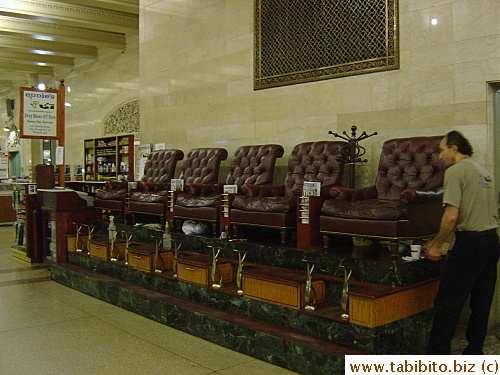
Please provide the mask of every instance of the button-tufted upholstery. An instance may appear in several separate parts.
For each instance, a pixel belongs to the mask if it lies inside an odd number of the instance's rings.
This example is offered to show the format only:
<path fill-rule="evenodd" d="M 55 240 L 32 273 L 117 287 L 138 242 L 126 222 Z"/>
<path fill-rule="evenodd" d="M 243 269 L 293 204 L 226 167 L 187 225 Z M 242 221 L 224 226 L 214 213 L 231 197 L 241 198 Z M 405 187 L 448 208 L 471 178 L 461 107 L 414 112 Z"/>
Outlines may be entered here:
<path fill-rule="evenodd" d="M 378 169 L 378 173 L 375 184 L 378 199 L 399 199 L 399 194 L 407 188 L 426 190 L 435 190 L 443 186 L 444 166 L 439 160 L 439 143 L 442 137 L 419 137 L 388 140 L 384 143 Z"/>
<path fill-rule="evenodd" d="M 344 165 L 337 160 L 341 150 L 346 144 L 345 142 L 331 141 L 322 141 L 318 142 L 307 142 L 296 145 L 293 149 L 288 160 L 287 172 L 283 186 L 265 187 L 258 187 L 250 185 L 245 185 L 242 190 L 244 195 L 235 197 L 231 209 L 230 220 L 233 227 L 233 232 L 237 233 L 237 225 L 252 225 L 273 227 L 281 229 L 282 242 L 285 242 L 287 229 L 292 229 L 296 227 L 296 198 L 301 195 L 304 181 L 313 182 L 321 182 L 322 190 L 322 195 L 327 194 L 331 187 L 342 183 Z"/>
<path fill-rule="evenodd" d="M 441 206 L 444 166 L 439 159 L 439 146 L 442 136 L 414 137 L 388 140 L 383 145 L 375 185 L 360 189 L 332 188 L 330 194 L 333 198 L 324 202 L 320 219 L 320 229 L 324 234 L 324 246 L 328 248 L 328 233 L 341 233 L 367 237 L 390 239 L 393 255 L 397 255 L 398 239 L 420 238 L 434 234 L 438 230 L 442 210 Z"/>
<path fill-rule="evenodd" d="M 266 145 L 252 145 L 239 147 L 234 153 L 226 180 L 226 184 L 240 186 L 246 183 L 253 183 L 259 185 L 272 183 L 276 159 L 282 156 L 284 151 L 282 145 L 268 144 Z M 203 183 L 201 184 L 186 184 L 186 189 L 185 193 L 179 194 L 176 199 L 174 206 L 174 215 L 179 227 L 182 220 L 189 219 L 207 221 L 211 222 L 214 235 L 218 232 L 219 210 L 219 194 L 222 193 L 223 184 L 213 184 Z"/>
<path fill-rule="evenodd" d="M 160 216 L 163 221 L 166 210 L 165 204 L 166 196 L 170 186 L 170 180 L 174 177 L 176 166 L 178 161 L 183 159 L 184 153 L 180 150 L 172 149 L 170 150 L 160 150 L 151 152 L 148 156 L 144 168 L 144 175 L 138 183 L 138 191 L 133 192 L 130 198 L 129 205 L 129 209 L 134 217 L 134 223 L 136 214 L 140 214 Z"/>
<path fill-rule="evenodd" d="M 174 176 L 175 170 L 178 160 L 182 160 L 184 156 L 183 151 L 174 149 L 172 150 L 160 150 L 151 152 L 148 156 L 144 168 L 144 174 L 140 182 L 169 183 Z"/>
<path fill-rule="evenodd" d="M 182 172 L 179 178 L 184 179 L 185 184 L 193 183 L 200 184 L 213 184 L 218 182 L 219 173 L 221 161 L 226 160 L 228 155 L 227 150 L 222 148 L 197 148 L 189 151 L 186 159 L 183 164 Z"/>
<path fill-rule="evenodd" d="M 265 145 L 256 145 L 242 146 L 237 149 L 234 154 L 226 181 L 227 185 L 236 185 L 241 186 L 245 184 L 261 185 L 272 183 L 275 163 L 277 158 L 281 158 L 284 152 L 283 146 L 271 144 Z"/>
<path fill-rule="evenodd" d="M 295 197 L 301 194 L 304 181 L 313 182 L 321 182 L 323 191 L 324 190 L 333 186 L 342 184 L 342 180 L 344 165 L 337 160 L 341 148 L 345 146 L 345 142 L 331 141 L 322 141 L 318 142 L 310 142 L 302 143 L 294 147 L 289 158 L 286 178 L 284 183 L 285 189 L 285 196 L 290 197 Z"/>

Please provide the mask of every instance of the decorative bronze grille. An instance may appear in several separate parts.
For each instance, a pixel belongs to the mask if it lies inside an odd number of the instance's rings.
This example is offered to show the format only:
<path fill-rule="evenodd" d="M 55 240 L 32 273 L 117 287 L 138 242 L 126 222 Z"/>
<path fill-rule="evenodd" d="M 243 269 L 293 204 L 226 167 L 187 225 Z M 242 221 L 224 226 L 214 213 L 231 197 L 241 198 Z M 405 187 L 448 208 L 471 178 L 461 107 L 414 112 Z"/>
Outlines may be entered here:
<path fill-rule="evenodd" d="M 255 0 L 255 9 L 254 88 L 259 89 L 387 70 L 399 69 L 398 22 L 398 0 Z"/>

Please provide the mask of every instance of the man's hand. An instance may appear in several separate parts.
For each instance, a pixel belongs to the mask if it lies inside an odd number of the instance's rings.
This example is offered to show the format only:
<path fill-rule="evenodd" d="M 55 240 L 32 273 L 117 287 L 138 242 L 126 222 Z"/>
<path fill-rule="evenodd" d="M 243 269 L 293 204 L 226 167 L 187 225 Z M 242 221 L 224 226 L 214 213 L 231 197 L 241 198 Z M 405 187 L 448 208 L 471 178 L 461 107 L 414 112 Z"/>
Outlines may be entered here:
<path fill-rule="evenodd" d="M 421 247 L 425 253 L 425 257 L 433 261 L 437 261 L 441 259 L 442 249 L 447 238 L 454 228 L 458 217 L 459 212 L 459 208 L 448 204 L 445 209 L 444 213 L 441 220 L 440 229 L 438 233 L 435 238 L 429 241 Z"/>
<path fill-rule="evenodd" d="M 424 253 L 425 258 L 430 259 L 428 260 L 436 261 L 440 260 L 442 256 L 441 255 L 442 246 L 439 246 L 433 239 L 422 246 L 422 250 Z"/>

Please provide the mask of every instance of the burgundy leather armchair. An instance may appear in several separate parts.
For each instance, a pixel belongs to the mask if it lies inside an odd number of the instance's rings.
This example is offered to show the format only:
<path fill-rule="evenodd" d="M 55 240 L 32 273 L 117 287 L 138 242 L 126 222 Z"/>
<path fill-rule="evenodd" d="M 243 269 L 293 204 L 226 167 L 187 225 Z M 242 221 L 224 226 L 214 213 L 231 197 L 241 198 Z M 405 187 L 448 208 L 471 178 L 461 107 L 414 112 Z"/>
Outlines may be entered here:
<path fill-rule="evenodd" d="M 344 165 L 336 159 L 341 156 L 340 151 L 347 143 L 337 141 L 304 142 L 295 146 L 290 155 L 287 168 L 287 174 L 283 185 L 277 186 L 265 186 L 245 185 L 242 189 L 243 195 L 235 197 L 231 207 L 230 220 L 234 236 L 237 236 L 238 226 L 243 225 L 271 227 L 279 229 L 281 234 L 281 243 L 286 243 L 287 231 L 295 229 L 297 225 L 297 197 L 301 196 L 304 181 L 313 182 L 321 182 L 322 196 L 327 195 L 331 187 L 342 184 Z"/>
<path fill-rule="evenodd" d="M 217 184 L 218 180 L 221 162 L 227 159 L 228 154 L 227 150 L 220 148 L 194 149 L 188 153 L 188 158 L 183 165 L 183 171 L 179 178 L 184 180 L 184 191 L 180 192 L 173 192 L 169 195 L 167 205 L 167 218 L 171 223 L 171 228 L 176 229 L 173 210 L 173 205 L 179 194 L 183 196 L 190 194 L 196 197 L 205 196 L 207 191 L 211 194 L 213 185 Z"/>
<path fill-rule="evenodd" d="M 148 156 L 144 168 L 144 175 L 138 183 L 137 191 L 132 192 L 129 202 L 129 208 L 130 212 L 133 216 L 133 221 L 135 222 L 136 214 L 159 216 L 163 225 L 166 211 L 166 196 L 170 187 L 170 180 L 174 177 L 176 166 L 178 161 L 183 159 L 184 155 L 181 150 L 173 149 L 171 150 L 160 150 L 151 152 Z"/>
<path fill-rule="evenodd" d="M 100 210 L 108 210 L 112 212 L 116 215 L 116 222 L 121 222 L 124 220 L 124 216 L 126 204 L 126 200 L 128 191 L 128 182 L 124 181 L 106 181 L 104 188 L 96 190 L 94 201 L 94 207 Z"/>
<path fill-rule="evenodd" d="M 271 184 L 273 180 L 274 170 L 276 159 L 282 156 L 284 151 L 282 146 L 273 144 L 257 145 L 241 146 L 235 151 L 226 180 L 226 184 L 240 186 L 246 183 L 250 183 L 258 185 Z M 208 222 L 212 224 L 212 233 L 215 237 L 219 232 L 220 206 L 220 195 L 223 191 L 223 184 L 208 184 L 187 184 L 185 192 L 177 195 L 173 207 L 173 215 L 176 225 L 176 229 L 180 228 L 182 221 L 188 219 L 204 221 Z"/>
<path fill-rule="evenodd" d="M 323 247 L 328 250 L 330 234 L 337 234 L 389 240 L 392 256 L 397 257 L 399 240 L 426 238 L 438 232 L 442 211 L 442 202 L 444 166 L 439 159 L 439 146 L 442 136 L 393 139 L 384 142 L 378 168 L 378 173 L 374 185 L 360 189 L 351 189 L 339 187 L 332 188 L 330 194 L 332 198 L 325 201 L 321 210 L 320 223 L 320 230 L 323 235 Z"/>

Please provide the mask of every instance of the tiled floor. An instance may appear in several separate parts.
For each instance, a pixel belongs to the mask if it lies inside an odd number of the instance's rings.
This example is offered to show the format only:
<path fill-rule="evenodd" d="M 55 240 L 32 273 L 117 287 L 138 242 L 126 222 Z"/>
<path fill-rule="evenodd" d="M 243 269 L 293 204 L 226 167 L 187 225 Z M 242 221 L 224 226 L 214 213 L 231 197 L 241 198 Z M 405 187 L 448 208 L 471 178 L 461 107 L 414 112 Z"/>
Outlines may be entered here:
<path fill-rule="evenodd" d="M 10 247 L 14 242 L 13 228 L 4 226 L 0 230 L 0 374 L 5 375 L 80 374 L 161 375 L 202 375 L 207 374 L 244 375 L 283 375 L 295 373 L 227 349 L 163 325 L 63 286 L 50 280 L 49 273 L 45 266 L 28 264 L 12 257 Z"/>

